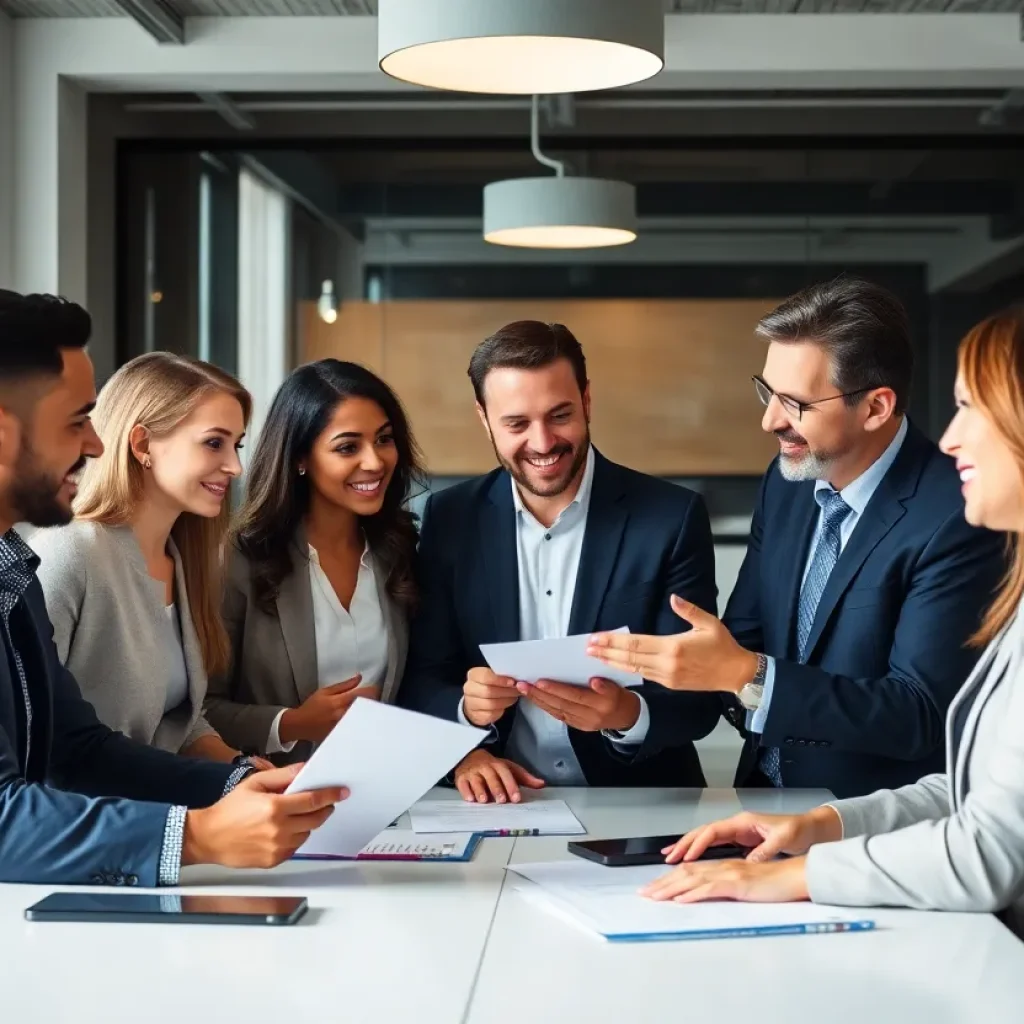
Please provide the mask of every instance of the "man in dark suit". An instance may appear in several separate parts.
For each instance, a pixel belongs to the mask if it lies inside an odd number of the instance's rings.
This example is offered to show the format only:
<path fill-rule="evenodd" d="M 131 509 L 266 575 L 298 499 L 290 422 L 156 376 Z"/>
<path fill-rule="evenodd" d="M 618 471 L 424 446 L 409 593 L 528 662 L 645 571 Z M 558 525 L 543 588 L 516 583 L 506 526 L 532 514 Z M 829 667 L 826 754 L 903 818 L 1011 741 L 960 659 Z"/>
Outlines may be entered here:
<path fill-rule="evenodd" d="M 694 629 L 675 638 L 597 637 L 595 651 L 611 664 L 633 664 L 666 686 L 691 691 L 726 691 L 726 716 L 746 737 L 735 781 L 738 786 L 822 787 L 843 798 L 901 786 L 944 768 L 944 722 L 947 709 L 977 657 L 967 645 L 1005 567 L 1002 537 L 967 525 L 956 468 L 904 415 L 913 365 L 907 315 L 896 298 L 874 284 L 843 277 L 792 297 L 762 320 L 757 331 L 770 342 L 764 372 L 753 380 L 765 410 L 762 427 L 777 436 L 781 452 L 765 475 L 752 521 L 749 547 L 722 623 L 679 604 L 678 612 Z"/>
<path fill-rule="evenodd" d="M 613 464 L 592 449 L 589 432 L 590 398 L 584 354 L 578 342 L 563 325 L 526 321 L 508 325 L 477 348 L 469 368 L 480 417 L 502 468 L 432 495 L 425 511 L 419 552 L 420 612 L 412 624 L 409 659 L 399 698 L 410 707 L 491 730 L 491 738 L 456 769 L 455 783 L 466 800 L 518 800 L 519 785 L 704 786 L 704 777 L 692 742 L 711 731 L 720 712 L 713 695 L 678 694 L 646 683 L 634 691 L 595 677 L 587 688 L 554 681 L 525 682 L 496 676 L 485 664 L 480 644 L 554 638 L 619 627 L 658 632 L 677 628 L 667 599 L 678 592 L 712 614 L 716 607 L 713 544 L 704 502 L 693 492 Z"/>
<path fill-rule="evenodd" d="M 88 418 L 96 399 L 92 366 L 85 349 L 92 325 L 86 311 L 51 296 L 23 296 L 0 290 L 0 644 L 0 882 L 148 886 L 176 884 L 182 864 L 213 863 L 242 867 L 270 866 L 286 859 L 331 812 L 340 791 L 281 795 L 297 771 L 293 768 L 254 774 L 245 762 L 234 766 L 188 759 L 139 745 L 102 725 L 57 657 L 41 588 L 34 572 L 39 561 L 13 528 L 16 522 L 53 527 L 70 522 L 77 473 L 104 449 Z"/>

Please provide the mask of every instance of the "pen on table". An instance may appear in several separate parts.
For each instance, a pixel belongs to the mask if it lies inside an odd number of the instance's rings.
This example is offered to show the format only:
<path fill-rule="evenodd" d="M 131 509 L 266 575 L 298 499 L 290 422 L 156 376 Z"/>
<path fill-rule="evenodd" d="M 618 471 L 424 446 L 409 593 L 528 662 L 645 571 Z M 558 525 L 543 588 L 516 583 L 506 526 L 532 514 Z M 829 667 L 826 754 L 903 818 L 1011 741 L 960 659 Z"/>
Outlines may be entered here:
<path fill-rule="evenodd" d="M 540 829 L 532 828 L 534 829 L 501 829 L 496 831 L 496 836 L 505 837 L 540 836 Z"/>

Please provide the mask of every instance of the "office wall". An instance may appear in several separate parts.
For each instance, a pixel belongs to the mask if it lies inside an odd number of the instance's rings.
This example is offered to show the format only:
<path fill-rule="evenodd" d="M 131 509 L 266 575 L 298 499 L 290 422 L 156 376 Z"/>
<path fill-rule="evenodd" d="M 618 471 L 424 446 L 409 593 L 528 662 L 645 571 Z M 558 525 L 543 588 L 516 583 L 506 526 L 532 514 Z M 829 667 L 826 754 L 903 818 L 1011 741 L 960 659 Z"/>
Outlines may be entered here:
<path fill-rule="evenodd" d="M 593 431 L 595 443 L 612 459 L 653 475 L 760 474 L 774 453 L 774 441 L 757 429 L 761 414 L 749 377 L 763 365 L 763 342 L 752 335 L 755 322 L 773 304 L 772 300 L 614 300 L 440 300 L 343 303 L 335 324 L 323 323 L 311 302 L 299 308 L 302 358 L 310 360 L 331 356 L 361 362 L 388 379 L 406 405 L 432 474 L 455 476 L 481 473 L 493 467 L 493 453 L 476 419 L 466 369 L 474 346 L 505 323 L 526 318 L 567 323 L 584 345 L 593 392 Z"/>

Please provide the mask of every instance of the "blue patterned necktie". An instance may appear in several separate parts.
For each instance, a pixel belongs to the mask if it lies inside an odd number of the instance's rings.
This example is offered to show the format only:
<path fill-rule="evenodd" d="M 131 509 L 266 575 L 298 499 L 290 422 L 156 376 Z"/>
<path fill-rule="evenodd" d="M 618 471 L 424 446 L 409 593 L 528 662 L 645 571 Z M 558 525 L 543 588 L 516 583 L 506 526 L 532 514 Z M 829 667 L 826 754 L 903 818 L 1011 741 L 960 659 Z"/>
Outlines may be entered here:
<path fill-rule="evenodd" d="M 808 653 L 806 646 L 811 633 L 818 605 L 831 573 L 837 562 L 841 551 L 841 526 L 851 510 L 839 493 L 831 489 L 823 489 L 815 491 L 815 498 L 823 511 L 821 529 L 811 562 L 801 588 L 798 608 L 797 629 L 797 642 L 799 661 L 804 662 Z M 777 788 L 782 786 L 779 750 L 776 746 L 763 749 L 760 765 L 761 769 Z"/>

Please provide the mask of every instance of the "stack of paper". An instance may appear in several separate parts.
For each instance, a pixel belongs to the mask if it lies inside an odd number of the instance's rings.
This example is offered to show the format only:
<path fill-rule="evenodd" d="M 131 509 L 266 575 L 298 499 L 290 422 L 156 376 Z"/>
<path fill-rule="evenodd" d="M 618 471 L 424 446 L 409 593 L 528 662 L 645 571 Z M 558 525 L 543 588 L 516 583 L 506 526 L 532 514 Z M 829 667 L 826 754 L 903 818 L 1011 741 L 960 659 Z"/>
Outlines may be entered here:
<path fill-rule="evenodd" d="M 509 866 L 509 870 L 530 881 L 518 889 L 526 898 L 610 941 L 650 941 L 869 930 L 874 923 L 851 911 L 808 903 L 754 904 L 723 901 L 689 904 L 651 901 L 637 894 L 640 887 L 666 873 L 667 868 L 661 865 L 611 868 L 581 860 Z"/>
<path fill-rule="evenodd" d="M 363 698 L 356 701 L 336 726 L 287 788 L 290 793 L 337 786 L 349 787 L 350 797 L 336 805 L 333 815 L 301 847 L 298 854 L 337 857 L 353 856 L 445 775 L 487 735 L 484 731 Z"/>
<path fill-rule="evenodd" d="M 508 836 L 537 835 L 585 835 L 586 831 L 564 800 L 533 799 L 517 804 L 478 804 L 455 800 L 420 800 L 410 810 L 410 818 L 413 830 L 418 833 L 476 832 L 487 835 Z"/>
<path fill-rule="evenodd" d="M 586 654 L 590 634 L 561 638 L 480 645 L 480 650 L 489 666 L 496 674 L 529 683 L 544 679 L 580 686 L 588 686 L 591 679 L 597 677 L 604 678 L 625 687 L 639 686 L 644 682 L 640 675 L 626 671 L 612 668 Z M 610 632 L 629 633 L 627 626 Z"/>

